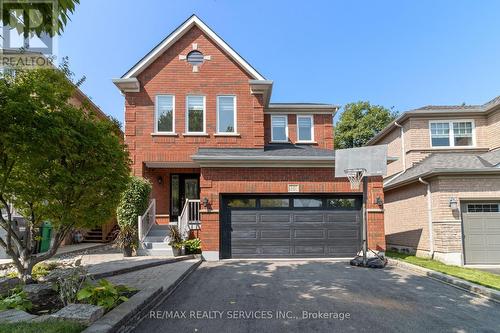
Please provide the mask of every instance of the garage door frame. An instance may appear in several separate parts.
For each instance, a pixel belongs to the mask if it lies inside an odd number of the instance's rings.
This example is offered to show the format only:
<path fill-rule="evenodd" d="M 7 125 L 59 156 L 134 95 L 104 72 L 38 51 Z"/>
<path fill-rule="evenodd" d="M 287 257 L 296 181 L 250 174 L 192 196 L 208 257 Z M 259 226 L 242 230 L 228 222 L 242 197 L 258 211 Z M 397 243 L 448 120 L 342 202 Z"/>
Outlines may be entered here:
<path fill-rule="evenodd" d="M 232 258 L 231 230 L 229 230 L 230 224 L 230 210 L 236 210 L 241 211 L 254 210 L 291 211 L 355 211 L 360 214 L 359 227 L 359 247 L 362 243 L 363 221 L 364 216 L 362 212 L 363 196 L 359 194 L 331 193 L 305 193 L 299 194 L 297 193 L 274 194 L 253 194 L 231 193 L 220 194 L 219 200 L 221 209 L 219 213 L 220 229 L 219 227 L 220 245 L 220 259 Z M 273 199 L 281 199 L 286 198 L 290 199 L 290 206 L 282 208 L 260 208 L 260 198 Z M 355 199 L 355 205 L 352 209 L 327 207 L 326 200 L 331 198 L 346 199 Z M 323 199 L 322 207 L 294 207 L 293 202 L 293 198 L 306 198 Z M 256 199 L 256 208 L 227 208 L 227 202 L 232 199 Z"/>

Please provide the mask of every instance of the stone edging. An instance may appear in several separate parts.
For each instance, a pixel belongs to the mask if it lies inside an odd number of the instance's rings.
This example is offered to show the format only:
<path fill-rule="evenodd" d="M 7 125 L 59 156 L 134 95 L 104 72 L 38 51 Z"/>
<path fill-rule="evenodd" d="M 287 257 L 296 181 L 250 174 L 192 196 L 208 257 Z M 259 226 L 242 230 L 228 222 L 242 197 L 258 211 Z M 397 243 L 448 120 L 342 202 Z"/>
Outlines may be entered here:
<path fill-rule="evenodd" d="M 500 291 L 473 283 L 459 278 L 448 275 L 429 269 L 408 263 L 395 259 L 391 258 L 387 258 L 390 265 L 398 267 L 412 271 L 439 281 L 481 296 L 493 301 L 500 303 Z"/>
<path fill-rule="evenodd" d="M 154 306 L 167 297 L 201 264 L 202 260 L 200 259 L 187 269 L 178 279 L 168 286 L 150 287 L 142 290 L 130 298 L 128 301 L 121 304 L 106 314 L 81 333 L 103 333 L 126 332 L 133 328 L 146 313 Z M 127 323 L 134 321 L 134 325 L 127 325 Z"/>
<path fill-rule="evenodd" d="M 180 261 L 192 259 L 195 259 L 195 255 L 185 255 L 183 256 L 179 256 L 171 258 L 163 259 L 159 259 L 155 261 L 145 263 L 121 268 L 116 270 L 99 273 L 90 273 L 86 276 L 93 279 L 101 279 L 107 277 L 123 274 L 135 271 L 158 266 L 166 264 L 174 263 Z"/>

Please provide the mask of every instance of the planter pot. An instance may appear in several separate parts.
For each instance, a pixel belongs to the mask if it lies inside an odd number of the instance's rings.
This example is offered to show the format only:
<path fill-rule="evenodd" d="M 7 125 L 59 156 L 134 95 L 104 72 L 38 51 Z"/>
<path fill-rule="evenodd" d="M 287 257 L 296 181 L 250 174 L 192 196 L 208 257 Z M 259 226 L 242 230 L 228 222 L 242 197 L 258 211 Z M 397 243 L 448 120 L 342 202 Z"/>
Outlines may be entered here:
<path fill-rule="evenodd" d="M 123 248 L 123 256 L 126 257 L 131 257 L 132 255 L 132 247 L 130 246 L 128 246 Z"/>
<path fill-rule="evenodd" d="M 184 247 L 179 248 L 173 247 L 172 246 L 173 255 L 176 256 L 180 256 L 184 255 L 185 251 Z"/>

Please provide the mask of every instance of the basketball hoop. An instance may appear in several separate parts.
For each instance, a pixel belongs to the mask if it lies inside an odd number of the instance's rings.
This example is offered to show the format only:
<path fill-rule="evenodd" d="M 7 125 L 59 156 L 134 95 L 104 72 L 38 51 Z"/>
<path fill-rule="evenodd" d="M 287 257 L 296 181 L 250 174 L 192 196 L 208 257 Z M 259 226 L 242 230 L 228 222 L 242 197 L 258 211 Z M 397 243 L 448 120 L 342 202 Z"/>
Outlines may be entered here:
<path fill-rule="evenodd" d="M 367 170 L 363 168 L 352 168 L 350 169 L 345 169 L 344 172 L 349 181 L 351 185 L 351 189 L 359 189 L 360 185 L 361 182 Z"/>

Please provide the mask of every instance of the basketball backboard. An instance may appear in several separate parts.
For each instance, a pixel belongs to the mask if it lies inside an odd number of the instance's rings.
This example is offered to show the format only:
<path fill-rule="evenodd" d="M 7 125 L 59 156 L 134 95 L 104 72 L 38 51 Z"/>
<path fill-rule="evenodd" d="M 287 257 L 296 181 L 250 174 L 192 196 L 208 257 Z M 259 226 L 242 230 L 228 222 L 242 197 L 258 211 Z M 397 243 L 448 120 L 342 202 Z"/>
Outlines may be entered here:
<path fill-rule="evenodd" d="M 355 169 L 366 169 L 364 176 L 385 176 L 387 171 L 387 145 L 378 145 L 372 146 L 335 150 L 335 177 L 346 177 L 346 170 Z"/>

